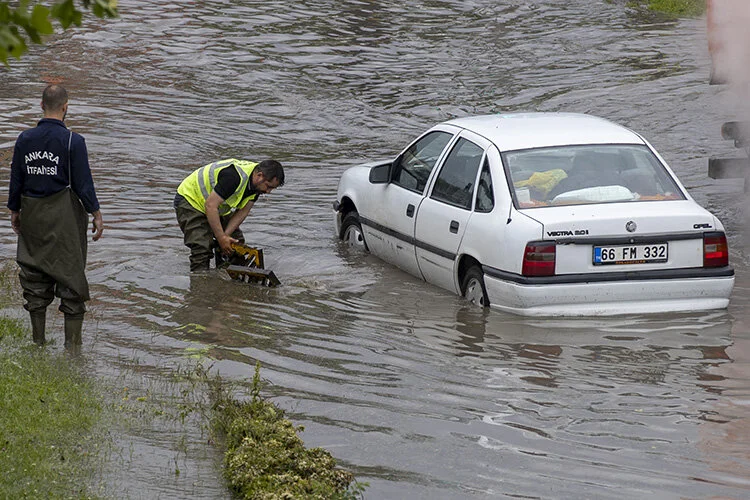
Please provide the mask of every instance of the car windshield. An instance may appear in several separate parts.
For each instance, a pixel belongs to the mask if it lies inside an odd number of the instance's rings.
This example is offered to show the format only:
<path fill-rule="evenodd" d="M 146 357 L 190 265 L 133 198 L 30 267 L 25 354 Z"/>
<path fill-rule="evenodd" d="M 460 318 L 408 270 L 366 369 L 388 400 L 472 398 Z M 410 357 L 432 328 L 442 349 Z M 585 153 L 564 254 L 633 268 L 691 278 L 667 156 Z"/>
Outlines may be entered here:
<path fill-rule="evenodd" d="M 502 155 L 512 186 L 516 208 L 528 208 L 582 204 L 660 200 L 684 200 L 683 194 L 663 165 L 650 149 L 642 145 L 586 145 L 542 148 L 507 152 Z"/>

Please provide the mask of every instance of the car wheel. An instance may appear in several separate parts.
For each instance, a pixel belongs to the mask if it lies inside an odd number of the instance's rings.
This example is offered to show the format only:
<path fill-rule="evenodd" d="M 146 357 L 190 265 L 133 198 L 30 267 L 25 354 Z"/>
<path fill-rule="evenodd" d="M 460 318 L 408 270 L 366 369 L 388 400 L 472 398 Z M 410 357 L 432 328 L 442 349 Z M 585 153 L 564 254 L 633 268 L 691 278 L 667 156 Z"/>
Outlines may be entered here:
<path fill-rule="evenodd" d="M 463 295 L 470 303 L 484 307 L 490 306 L 484 282 L 484 275 L 481 269 L 478 265 L 472 265 L 465 274 L 462 284 L 462 291 Z"/>
<path fill-rule="evenodd" d="M 341 238 L 348 246 L 368 251 L 357 210 L 354 210 L 347 213 L 342 220 L 341 233 Z"/>

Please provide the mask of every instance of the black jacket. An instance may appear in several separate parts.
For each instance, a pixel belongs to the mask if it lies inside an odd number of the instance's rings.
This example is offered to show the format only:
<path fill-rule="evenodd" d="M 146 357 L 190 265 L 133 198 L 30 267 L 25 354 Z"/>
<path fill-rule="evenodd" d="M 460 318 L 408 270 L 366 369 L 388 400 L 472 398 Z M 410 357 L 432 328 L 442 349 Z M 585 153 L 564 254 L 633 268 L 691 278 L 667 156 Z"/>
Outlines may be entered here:
<path fill-rule="evenodd" d="M 21 133 L 16 142 L 12 161 L 9 193 L 7 206 L 10 210 L 19 211 L 21 206 L 21 195 L 38 198 L 50 196 L 62 190 L 70 184 L 73 190 L 78 196 L 87 212 L 92 213 L 100 209 L 89 165 L 86 145 L 83 137 L 76 133 L 71 133 L 61 120 L 43 118 L 36 127 Z M 68 163 L 70 157 L 70 164 L 70 182 Z M 71 146 L 68 152 L 69 138 Z"/>

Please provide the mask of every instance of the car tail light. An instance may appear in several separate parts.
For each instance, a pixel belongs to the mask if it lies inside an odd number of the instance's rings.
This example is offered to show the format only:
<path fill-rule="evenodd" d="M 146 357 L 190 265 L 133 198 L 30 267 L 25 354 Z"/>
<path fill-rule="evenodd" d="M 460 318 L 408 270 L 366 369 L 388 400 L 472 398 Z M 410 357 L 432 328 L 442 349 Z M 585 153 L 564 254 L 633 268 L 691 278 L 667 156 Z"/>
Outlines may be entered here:
<path fill-rule="evenodd" d="M 555 274 L 556 244 L 547 242 L 533 242 L 526 245 L 522 268 L 522 276 L 551 276 Z"/>
<path fill-rule="evenodd" d="M 728 259 L 729 255 L 726 237 L 724 233 L 705 233 L 703 240 L 703 256 L 703 268 L 723 267 L 728 265 Z"/>

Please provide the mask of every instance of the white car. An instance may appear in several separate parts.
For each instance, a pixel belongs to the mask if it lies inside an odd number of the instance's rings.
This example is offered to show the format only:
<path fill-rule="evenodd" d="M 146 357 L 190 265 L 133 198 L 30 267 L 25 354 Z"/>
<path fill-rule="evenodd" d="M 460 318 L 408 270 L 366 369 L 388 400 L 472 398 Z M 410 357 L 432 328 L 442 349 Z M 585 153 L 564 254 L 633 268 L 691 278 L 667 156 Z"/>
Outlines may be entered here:
<path fill-rule="evenodd" d="M 539 316 L 561 315 L 579 316 L 719 309 L 727 307 L 734 282 L 734 269 L 729 266 L 727 241 L 721 221 L 695 202 L 654 148 L 639 134 L 607 120 L 583 114 L 559 113 L 526 113 L 458 118 L 436 125 L 415 140 L 393 160 L 370 163 L 349 168 L 342 174 L 335 203 L 337 233 L 342 239 L 430 283 L 463 296 L 475 303 L 522 315 Z"/>

